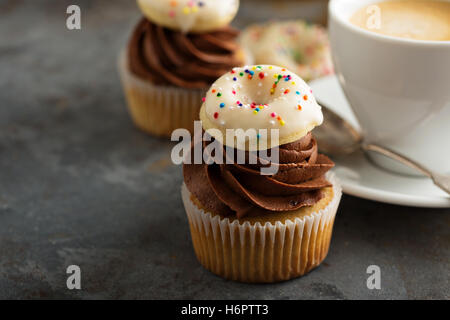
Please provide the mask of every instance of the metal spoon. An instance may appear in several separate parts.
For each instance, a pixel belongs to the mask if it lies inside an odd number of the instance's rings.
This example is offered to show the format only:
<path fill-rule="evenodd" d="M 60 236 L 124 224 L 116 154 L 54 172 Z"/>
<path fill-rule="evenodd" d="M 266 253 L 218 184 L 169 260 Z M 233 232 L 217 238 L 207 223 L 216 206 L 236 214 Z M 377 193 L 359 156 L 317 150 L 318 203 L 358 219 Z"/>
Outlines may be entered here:
<path fill-rule="evenodd" d="M 432 179 L 435 185 L 449 194 L 450 194 L 450 175 L 436 173 L 415 161 L 391 149 L 375 144 L 370 144 L 364 143 L 362 134 L 355 129 L 351 124 L 322 103 L 318 102 L 322 107 L 322 111 L 324 116 L 324 123 L 313 131 L 322 152 L 334 156 L 350 154 L 360 149 L 376 152 L 418 171 Z"/>

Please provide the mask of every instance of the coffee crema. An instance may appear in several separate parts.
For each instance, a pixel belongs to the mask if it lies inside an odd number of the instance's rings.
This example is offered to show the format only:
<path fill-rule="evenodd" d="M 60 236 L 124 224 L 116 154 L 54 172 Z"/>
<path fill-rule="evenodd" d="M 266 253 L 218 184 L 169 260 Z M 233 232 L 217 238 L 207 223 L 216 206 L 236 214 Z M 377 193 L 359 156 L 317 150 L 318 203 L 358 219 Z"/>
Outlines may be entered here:
<path fill-rule="evenodd" d="M 429 0 L 397 0 L 395 1 L 387 1 L 368 5 L 360 9 L 353 14 L 349 21 L 353 24 L 368 31 L 390 36 L 417 40 L 450 41 L 450 2 Z"/>

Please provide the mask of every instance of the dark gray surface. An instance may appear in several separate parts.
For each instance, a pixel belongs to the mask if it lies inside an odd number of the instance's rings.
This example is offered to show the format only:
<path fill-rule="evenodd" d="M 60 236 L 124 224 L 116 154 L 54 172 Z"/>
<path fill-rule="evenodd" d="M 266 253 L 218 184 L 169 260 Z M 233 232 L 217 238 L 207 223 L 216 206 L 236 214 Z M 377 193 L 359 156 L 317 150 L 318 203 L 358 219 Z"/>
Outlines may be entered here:
<path fill-rule="evenodd" d="M 335 299 L 374 298 L 439 298 L 449 299 L 450 210 L 434 210 L 392 206 L 345 196 L 337 216 L 330 253 L 322 266 L 303 278 L 272 285 L 248 285 L 222 280 L 202 268 L 196 260 L 191 244 L 187 221 L 180 198 L 181 168 L 170 165 L 169 152 L 172 144 L 145 135 L 134 129 L 127 114 L 125 103 L 115 67 L 115 59 L 139 15 L 133 1 L 36 1 L 0 0 L 0 298 L 98 298 L 203 299 L 207 298 L 280 299 L 330 298 Z M 69 32 L 65 27 L 65 8 L 74 2 L 82 6 L 83 30 Z M 82 291 L 69 291 L 66 287 L 66 267 L 72 264 L 80 265 L 82 272 Z M 382 273 L 382 290 L 368 290 L 366 286 L 366 267 L 372 264 L 380 265 Z"/>

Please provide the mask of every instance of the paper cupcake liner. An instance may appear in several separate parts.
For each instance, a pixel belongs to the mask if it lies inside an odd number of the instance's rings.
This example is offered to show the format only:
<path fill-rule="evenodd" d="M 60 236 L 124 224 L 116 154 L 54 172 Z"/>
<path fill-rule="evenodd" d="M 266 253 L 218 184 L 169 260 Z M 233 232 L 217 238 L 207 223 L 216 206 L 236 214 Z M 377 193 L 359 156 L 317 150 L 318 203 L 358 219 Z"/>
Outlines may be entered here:
<path fill-rule="evenodd" d="M 185 128 L 193 132 L 194 125 L 194 121 L 198 119 L 199 110 L 204 96 L 207 89 L 188 89 L 166 86 L 160 86 L 154 85 L 148 81 L 143 80 L 131 73 L 129 69 L 125 52 L 124 50 L 119 56 L 118 65 L 120 75 L 127 101 L 130 114 L 135 125 L 140 129 L 151 134 L 170 137 L 174 130 L 180 128 Z"/>
<path fill-rule="evenodd" d="M 241 223 L 237 220 L 232 221 L 204 211 L 191 201 L 191 195 L 184 182 L 182 186 L 182 197 L 189 221 L 193 246 L 199 262 L 207 269 L 214 273 L 227 279 L 244 282 L 274 282 L 286 280 L 303 275 L 319 265 L 325 258 L 328 252 L 335 217 L 342 193 L 341 188 L 331 172 L 327 177 L 333 185 L 333 198 L 324 209 L 294 220 L 287 220 L 283 223 L 279 221 L 274 225 L 267 221 L 263 226 L 258 222 L 252 225 L 248 221 Z"/>

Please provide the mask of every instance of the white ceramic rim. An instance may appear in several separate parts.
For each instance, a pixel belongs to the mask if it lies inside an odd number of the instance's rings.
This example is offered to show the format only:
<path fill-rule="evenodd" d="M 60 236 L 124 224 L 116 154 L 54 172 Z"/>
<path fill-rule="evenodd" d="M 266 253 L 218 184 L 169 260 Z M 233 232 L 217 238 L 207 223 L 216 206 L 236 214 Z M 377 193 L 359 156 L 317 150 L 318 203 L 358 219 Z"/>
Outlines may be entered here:
<path fill-rule="evenodd" d="M 378 3 L 383 2 L 389 0 L 330 0 L 328 7 L 329 19 L 332 19 L 348 30 L 361 35 L 364 35 L 374 40 L 408 46 L 440 47 L 450 48 L 450 41 L 422 40 L 410 39 L 391 36 L 386 35 L 373 32 L 363 29 L 352 24 L 344 14 L 339 14 L 337 11 L 339 10 L 338 6 L 343 2 L 351 2 L 358 3 L 358 8 L 364 7 L 365 5 Z M 450 0 L 438 0 L 449 2 Z"/>
<path fill-rule="evenodd" d="M 364 186 L 354 183 L 336 174 L 340 180 L 344 193 L 349 195 L 368 200 L 397 205 L 414 207 L 433 208 L 450 208 L 450 199 L 443 197 L 435 196 L 437 197 L 420 197 L 413 195 L 402 194 Z"/>

